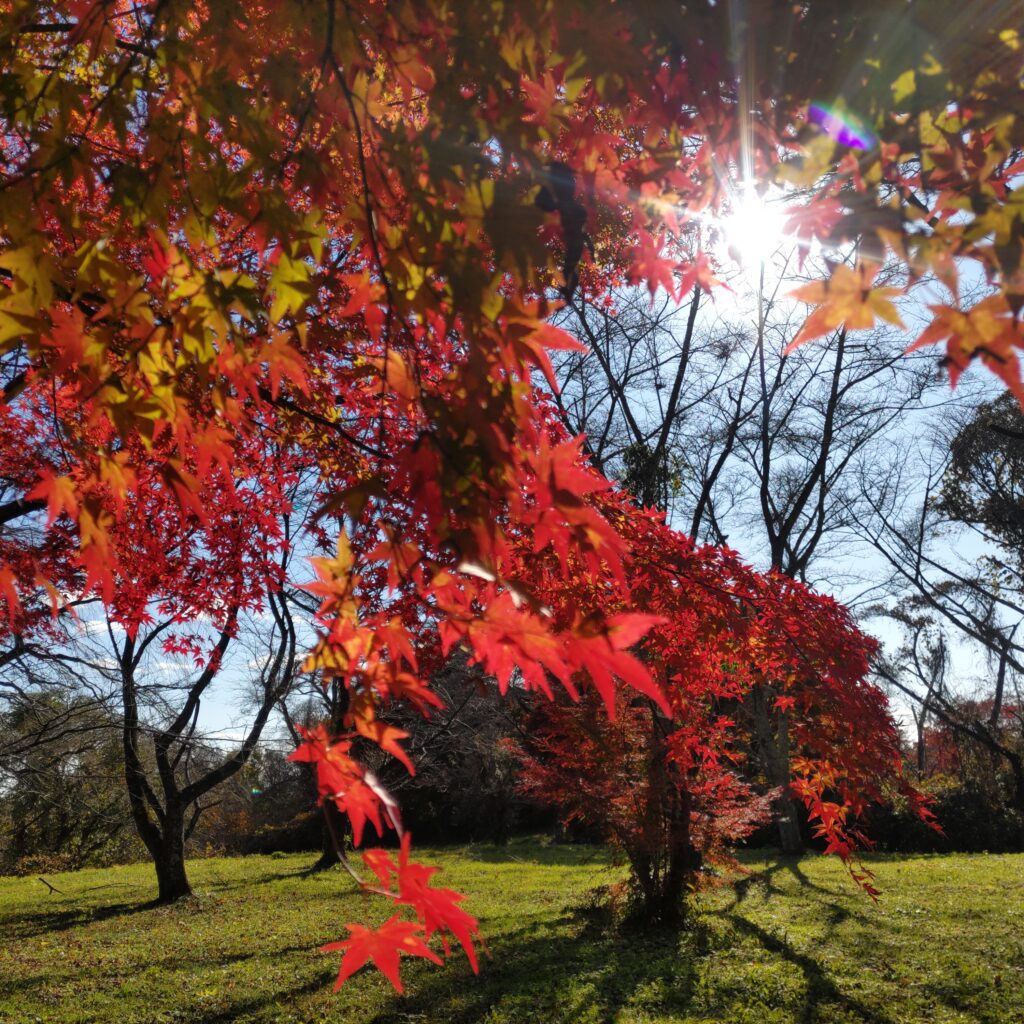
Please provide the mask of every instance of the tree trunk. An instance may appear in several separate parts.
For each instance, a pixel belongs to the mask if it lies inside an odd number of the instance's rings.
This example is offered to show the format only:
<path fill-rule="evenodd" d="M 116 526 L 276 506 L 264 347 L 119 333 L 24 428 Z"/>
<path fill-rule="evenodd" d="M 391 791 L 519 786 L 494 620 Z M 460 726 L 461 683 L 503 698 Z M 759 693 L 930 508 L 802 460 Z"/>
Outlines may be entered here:
<path fill-rule="evenodd" d="M 702 862 L 701 853 L 690 844 L 688 838 L 682 838 L 670 848 L 653 857 L 645 852 L 638 852 L 630 855 L 630 864 L 640 895 L 640 903 L 631 914 L 634 923 L 646 926 L 677 927 L 686 919 L 686 894 Z"/>
<path fill-rule="evenodd" d="M 159 893 L 158 900 L 162 903 L 171 903 L 193 894 L 186 873 L 184 851 L 184 826 L 183 813 L 174 810 L 166 815 L 157 844 L 150 851 L 153 858 L 157 876 Z"/>
<path fill-rule="evenodd" d="M 332 868 L 339 863 L 337 844 L 343 843 L 348 820 L 344 816 L 331 801 L 325 801 L 320 808 L 322 816 L 321 827 L 321 853 L 319 858 L 309 870 L 313 872 L 318 872 Z"/>
<path fill-rule="evenodd" d="M 758 685 L 753 688 L 752 697 L 756 733 L 763 767 L 771 787 L 780 789 L 780 794 L 773 802 L 773 815 L 778 830 L 780 850 L 785 854 L 794 855 L 803 852 L 803 843 L 799 826 L 798 805 L 790 794 L 791 777 L 789 759 L 788 719 L 785 712 L 776 712 L 773 730 L 772 709 L 769 705 L 771 692 L 766 685 Z"/>
<path fill-rule="evenodd" d="M 667 868 L 662 881 L 661 892 L 662 911 L 660 919 L 661 924 L 674 925 L 681 924 L 685 917 L 686 894 L 702 864 L 702 854 L 686 839 L 675 844 L 669 852 Z"/>
<path fill-rule="evenodd" d="M 162 811 L 148 782 L 138 746 L 139 736 L 135 683 L 131 661 L 133 648 L 129 642 L 122 653 L 122 680 L 124 704 L 123 745 L 125 776 L 132 817 L 138 833 L 153 860 L 157 875 L 160 903 L 168 903 L 192 895 L 185 871 L 184 846 L 184 807 L 169 800 Z"/>
<path fill-rule="evenodd" d="M 321 803 L 318 787 L 316 766 L 311 763 L 308 767 L 308 776 L 313 800 L 319 804 L 322 813 L 321 836 L 321 855 L 310 871 L 317 872 L 331 868 L 339 863 L 339 852 L 343 844 L 348 826 L 348 818 L 338 810 L 333 801 L 325 800 Z M 332 735 L 338 735 L 343 731 L 345 716 L 351 703 L 348 691 L 338 680 L 334 678 L 329 696 L 330 704 L 329 728 Z"/>
<path fill-rule="evenodd" d="M 803 852 L 803 840 L 800 832 L 796 802 L 790 797 L 784 796 L 777 799 L 774 803 L 774 808 L 779 835 L 780 849 L 785 855 L 798 855 Z"/>
<path fill-rule="evenodd" d="M 160 903 L 171 903 L 191 895 L 192 891 L 186 875 L 184 858 L 183 843 L 170 840 L 165 850 L 158 854 L 154 861 L 157 875 L 159 894 L 158 898 Z"/>
<path fill-rule="evenodd" d="M 1009 760 L 1014 780 L 1014 792 L 1012 800 L 1012 805 L 1020 812 L 1024 815 L 1024 760 L 1015 754 L 1007 758 Z"/>
<path fill-rule="evenodd" d="M 648 765 L 648 804 L 645 815 L 642 844 L 630 857 L 631 867 L 641 895 L 641 904 L 633 914 L 637 924 L 675 928 L 685 922 L 686 912 L 685 898 L 702 864 L 702 854 L 692 845 L 690 828 L 691 800 L 689 790 L 675 768 L 666 762 L 664 746 L 656 740 Z"/>

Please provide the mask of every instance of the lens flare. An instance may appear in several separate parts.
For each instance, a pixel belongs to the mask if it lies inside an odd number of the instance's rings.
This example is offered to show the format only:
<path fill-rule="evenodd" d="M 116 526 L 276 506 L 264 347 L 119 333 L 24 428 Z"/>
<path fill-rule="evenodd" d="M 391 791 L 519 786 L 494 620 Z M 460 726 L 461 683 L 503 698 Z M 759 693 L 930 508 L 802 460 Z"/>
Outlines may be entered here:
<path fill-rule="evenodd" d="M 877 141 L 876 137 L 859 118 L 847 111 L 840 110 L 824 104 L 814 103 L 809 106 L 808 121 L 821 127 L 824 132 L 841 144 L 851 148 L 867 150 L 873 148 Z"/>

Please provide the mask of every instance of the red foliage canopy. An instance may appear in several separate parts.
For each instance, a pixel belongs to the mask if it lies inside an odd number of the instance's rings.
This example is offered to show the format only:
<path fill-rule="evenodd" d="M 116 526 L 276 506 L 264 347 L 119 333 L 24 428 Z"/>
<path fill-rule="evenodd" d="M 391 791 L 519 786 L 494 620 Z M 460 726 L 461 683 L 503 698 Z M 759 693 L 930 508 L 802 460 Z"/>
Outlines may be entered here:
<path fill-rule="evenodd" d="M 718 853 L 723 842 L 745 837 L 759 822 L 764 802 L 737 771 L 750 755 L 755 736 L 746 705 L 755 689 L 785 722 L 790 735 L 792 787 L 830 851 L 848 859 L 863 839 L 854 824 L 870 803 L 884 801 L 886 789 L 901 790 L 929 817 L 919 797 L 903 779 L 899 738 L 883 694 L 865 678 L 876 643 L 859 631 L 841 605 L 778 573 L 760 574 L 746 567 L 727 549 L 695 546 L 651 513 L 639 513 L 620 501 L 603 508 L 632 546 L 627 572 L 632 585 L 632 602 L 652 615 L 637 652 L 666 698 L 657 705 L 622 694 L 609 710 L 616 720 L 603 722 L 590 709 L 561 702 L 554 708 L 539 707 L 534 729 L 527 740 L 526 791 L 561 806 L 568 816 L 602 828 L 636 859 L 681 841 L 704 855 Z M 569 581 L 558 569 L 545 582 L 554 608 L 570 606 L 592 582 L 591 576 Z M 681 799 L 688 810 L 681 817 L 672 806 Z M 655 762 L 666 759 L 669 772 Z"/>

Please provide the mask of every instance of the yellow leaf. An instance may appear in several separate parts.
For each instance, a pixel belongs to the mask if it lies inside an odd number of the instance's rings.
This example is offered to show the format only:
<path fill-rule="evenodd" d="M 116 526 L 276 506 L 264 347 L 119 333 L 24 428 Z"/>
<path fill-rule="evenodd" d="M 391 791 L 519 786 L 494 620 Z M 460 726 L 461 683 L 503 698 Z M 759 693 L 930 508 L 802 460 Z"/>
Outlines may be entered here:
<path fill-rule="evenodd" d="M 895 103 L 898 104 L 916 91 L 916 77 L 913 69 L 909 69 L 899 76 L 892 85 L 893 98 Z"/>
<path fill-rule="evenodd" d="M 52 305 L 54 298 L 52 275 L 54 271 L 51 260 L 30 247 L 21 247 L 0 254 L 0 266 L 9 270 L 13 276 L 11 290 L 4 300 L 4 310 L 9 314 L 31 315 Z"/>
<path fill-rule="evenodd" d="M 271 276 L 269 287 L 274 294 L 270 312 L 271 321 L 276 322 L 286 315 L 293 315 L 301 310 L 311 293 L 310 268 L 302 259 L 294 259 L 286 253 L 282 253 Z"/>

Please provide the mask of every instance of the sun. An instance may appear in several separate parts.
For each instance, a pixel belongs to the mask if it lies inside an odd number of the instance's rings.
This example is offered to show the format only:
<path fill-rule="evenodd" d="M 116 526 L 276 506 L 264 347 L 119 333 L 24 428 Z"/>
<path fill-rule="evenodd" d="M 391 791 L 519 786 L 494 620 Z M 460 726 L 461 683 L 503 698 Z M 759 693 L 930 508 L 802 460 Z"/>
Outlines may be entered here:
<path fill-rule="evenodd" d="M 752 184 L 746 184 L 734 191 L 730 199 L 730 209 L 718 220 L 725 254 L 746 272 L 759 273 L 792 247 L 792 241 L 785 232 L 785 205 L 780 194 L 768 192 L 760 195 Z"/>

